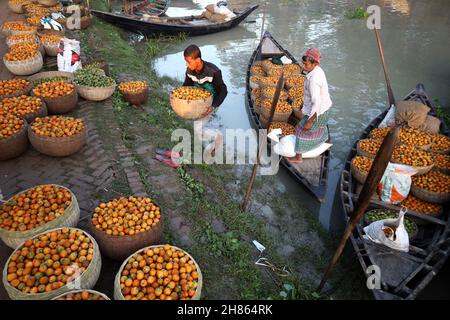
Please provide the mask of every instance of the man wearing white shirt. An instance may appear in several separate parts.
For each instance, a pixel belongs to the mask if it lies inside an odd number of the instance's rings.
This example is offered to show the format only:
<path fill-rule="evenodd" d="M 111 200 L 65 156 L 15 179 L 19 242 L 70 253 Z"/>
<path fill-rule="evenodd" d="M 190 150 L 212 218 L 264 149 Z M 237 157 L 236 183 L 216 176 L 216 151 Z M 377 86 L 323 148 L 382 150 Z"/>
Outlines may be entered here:
<path fill-rule="evenodd" d="M 326 126 L 329 119 L 329 110 L 332 104 L 329 94 L 327 80 L 324 72 L 320 65 L 320 61 L 321 55 L 318 49 L 313 48 L 307 50 L 302 59 L 304 64 L 303 67 L 304 71 L 307 72 L 304 88 L 304 101 L 302 111 L 305 116 L 300 121 L 296 128 L 296 142 L 295 146 L 296 156 L 287 159 L 293 163 L 302 163 L 302 154 L 316 148 L 328 140 L 328 131 Z"/>

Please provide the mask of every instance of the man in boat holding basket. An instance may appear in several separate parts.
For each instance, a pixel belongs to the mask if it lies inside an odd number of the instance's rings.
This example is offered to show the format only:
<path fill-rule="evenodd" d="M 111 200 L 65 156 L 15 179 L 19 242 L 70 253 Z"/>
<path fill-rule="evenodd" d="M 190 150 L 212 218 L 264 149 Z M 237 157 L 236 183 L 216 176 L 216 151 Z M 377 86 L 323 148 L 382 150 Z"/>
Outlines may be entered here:
<path fill-rule="evenodd" d="M 306 51 L 302 58 L 303 62 L 303 70 L 307 72 L 304 87 L 304 101 L 302 111 L 305 116 L 300 121 L 296 127 L 295 133 L 296 137 L 295 150 L 296 156 L 287 159 L 292 163 L 298 164 L 303 162 L 302 154 L 315 149 L 328 140 L 328 134 L 327 125 L 329 118 L 330 109 L 332 102 L 329 95 L 327 79 L 323 70 L 320 66 L 321 55 L 319 50 L 315 48 L 311 48 Z"/>

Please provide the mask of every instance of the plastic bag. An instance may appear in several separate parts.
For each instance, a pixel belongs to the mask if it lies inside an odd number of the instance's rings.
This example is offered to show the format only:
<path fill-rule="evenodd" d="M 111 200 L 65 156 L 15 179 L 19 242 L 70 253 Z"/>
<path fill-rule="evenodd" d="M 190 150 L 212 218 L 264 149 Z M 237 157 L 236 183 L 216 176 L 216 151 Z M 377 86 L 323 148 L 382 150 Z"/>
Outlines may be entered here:
<path fill-rule="evenodd" d="M 82 67 L 80 56 L 81 52 L 80 45 L 79 41 L 73 39 L 63 38 L 60 42 L 58 49 L 57 62 L 59 72 L 60 71 L 70 72 L 74 72 Z"/>
<path fill-rule="evenodd" d="M 394 127 L 395 127 L 396 123 L 395 118 L 397 110 L 396 109 L 395 105 L 392 105 L 382 122 L 380 123 L 379 128 Z"/>
<path fill-rule="evenodd" d="M 281 156 L 286 157 L 293 157 L 296 155 L 295 148 L 295 143 L 296 139 L 295 135 L 289 135 L 282 138 L 279 143 L 278 143 L 273 147 L 273 151 Z"/>
<path fill-rule="evenodd" d="M 367 226 L 363 229 L 366 234 L 362 237 L 373 242 L 378 244 L 382 244 L 392 249 L 405 252 L 409 252 L 409 237 L 404 225 L 404 216 L 406 212 L 406 208 L 404 209 L 402 208 L 397 219 L 387 219 L 376 221 L 371 224 Z"/>
<path fill-rule="evenodd" d="M 49 17 L 45 17 L 40 20 L 41 25 L 43 25 L 44 29 L 49 30 L 51 30 L 62 31 L 63 29 L 62 25 L 60 23 Z"/>
<path fill-rule="evenodd" d="M 408 196 L 411 187 L 412 181 L 411 177 L 416 174 L 417 174 L 417 170 L 411 167 L 404 165 L 389 163 L 385 172 L 378 186 L 378 194 L 381 201 L 386 202 L 392 204 L 397 204 L 403 201 Z"/>

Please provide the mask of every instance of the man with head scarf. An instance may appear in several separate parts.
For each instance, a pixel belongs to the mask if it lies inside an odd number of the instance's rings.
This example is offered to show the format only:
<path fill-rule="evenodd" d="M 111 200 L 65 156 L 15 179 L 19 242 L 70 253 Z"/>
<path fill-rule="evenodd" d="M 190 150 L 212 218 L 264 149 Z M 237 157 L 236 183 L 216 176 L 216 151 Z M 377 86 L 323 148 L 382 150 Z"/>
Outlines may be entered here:
<path fill-rule="evenodd" d="M 302 111 L 305 116 L 302 118 L 296 128 L 296 142 L 295 146 L 296 156 L 287 159 L 293 163 L 302 163 L 302 154 L 316 148 L 328 140 L 328 131 L 326 126 L 329 119 L 329 110 L 332 104 L 329 94 L 327 80 L 324 71 L 320 66 L 321 54 L 319 50 L 315 48 L 311 48 L 306 51 L 302 58 L 303 62 L 303 70 L 307 73 L 304 85 L 304 102 Z"/>

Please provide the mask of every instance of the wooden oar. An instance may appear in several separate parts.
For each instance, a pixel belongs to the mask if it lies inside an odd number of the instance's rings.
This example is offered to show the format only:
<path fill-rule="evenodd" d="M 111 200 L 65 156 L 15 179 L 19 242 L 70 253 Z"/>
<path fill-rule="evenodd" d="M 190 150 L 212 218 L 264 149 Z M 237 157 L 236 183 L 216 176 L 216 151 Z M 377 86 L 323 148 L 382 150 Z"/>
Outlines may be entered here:
<path fill-rule="evenodd" d="M 244 201 L 241 205 L 241 211 L 245 211 L 249 202 L 256 175 L 257 169 L 260 164 L 260 160 L 262 149 L 263 141 L 260 141 L 257 156 L 256 162 L 253 167 L 252 173 L 246 193 L 244 197 Z M 284 77 L 283 72 L 278 80 L 276 89 L 274 97 L 272 101 L 271 109 L 269 118 L 267 126 L 267 130 L 269 129 L 273 119 L 276 107 L 277 106 L 282 89 L 284 86 Z M 267 136 L 265 139 L 267 140 Z"/>
<path fill-rule="evenodd" d="M 393 91 L 391 85 L 390 79 L 388 74 L 386 65 L 382 46 L 380 37 L 377 29 L 375 27 L 374 29 L 376 38 L 380 55 L 384 73 L 387 88 L 388 94 L 389 106 L 395 105 L 395 99 Z"/>
<path fill-rule="evenodd" d="M 395 128 L 389 132 L 389 133 L 384 140 L 373 162 L 373 163 L 356 204 L 353 214 L 345 230 L 338 247 L 328 267 L 325 272 L 321 282 L 316 292 L 321 292 L 329 276 L 339 259 L 347 242 L 353 231 L 356 225 L 363 216 L 370 203 L 372 197 L 376 190 L 381 179 L 392 156 L 393 151 L 398 139 L 399 132 L 399 128 Z"/>

